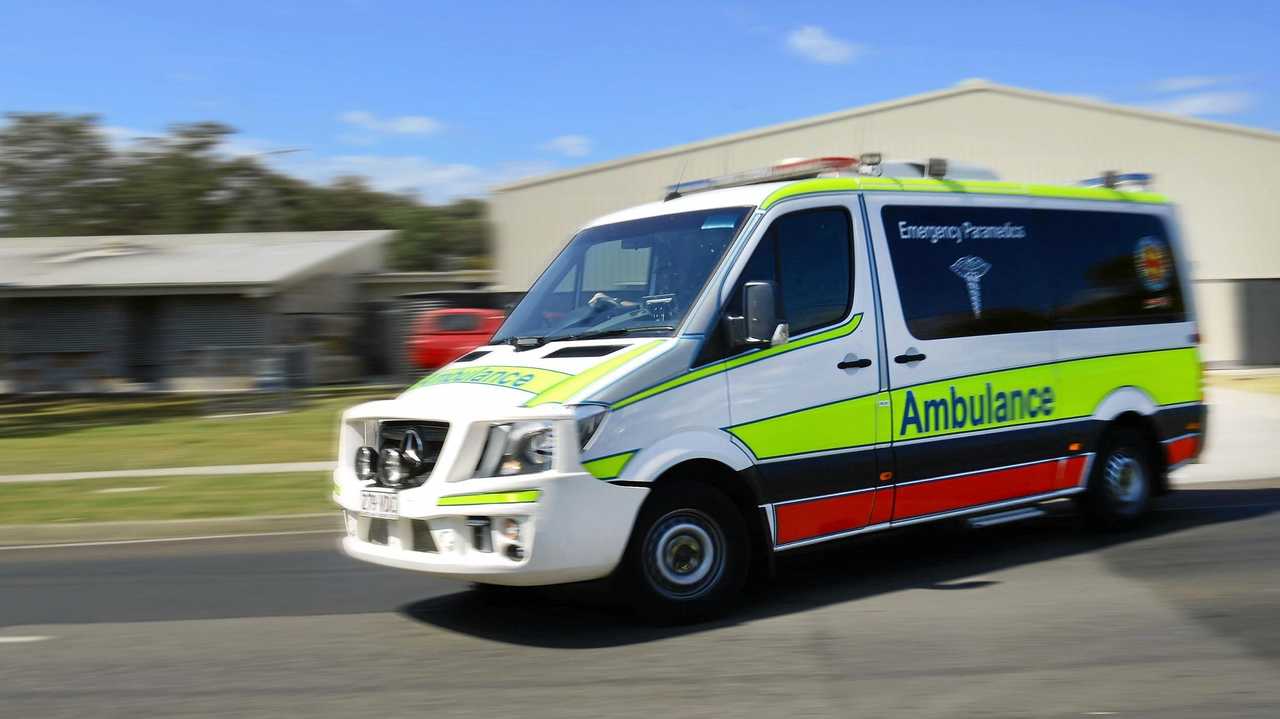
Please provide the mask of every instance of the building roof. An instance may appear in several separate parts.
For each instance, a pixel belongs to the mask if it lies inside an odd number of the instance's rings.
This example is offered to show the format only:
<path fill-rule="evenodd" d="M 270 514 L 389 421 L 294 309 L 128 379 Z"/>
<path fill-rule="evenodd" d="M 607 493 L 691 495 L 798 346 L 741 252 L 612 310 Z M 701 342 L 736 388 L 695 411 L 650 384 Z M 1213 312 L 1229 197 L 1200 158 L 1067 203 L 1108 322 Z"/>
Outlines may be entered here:
<path fill-rule="evenodd" d="M 268 286 L 288 281 L 350 252 L 389 240 L 393 230 L 363 231 L 234 233 L 159 235 L 0 238 L 0 291 L 7 293 L 21 290 L 179 288 L 230 286 Z"/>
<path fill-rule="evenodd" d="M 1280 134 L 1267 130 L 1211 121 L 1136 107 L 1103 102 L 1088 98 L 1043 92 L 997 84 L 978 79 L 971 79 L 945 89 L 754 129 L 548 174 L 523 179 L 490 188 L 495 192 L 508 191 L 665 157 L 771 135 L 907 106 L 933 102 L 957 96 L 976 93 L 992 93 L 1049 103 L 1073 106 L 1116 114 L 1133 116 L 1157 122 L 1168 123 L 1280 142 Z"/>

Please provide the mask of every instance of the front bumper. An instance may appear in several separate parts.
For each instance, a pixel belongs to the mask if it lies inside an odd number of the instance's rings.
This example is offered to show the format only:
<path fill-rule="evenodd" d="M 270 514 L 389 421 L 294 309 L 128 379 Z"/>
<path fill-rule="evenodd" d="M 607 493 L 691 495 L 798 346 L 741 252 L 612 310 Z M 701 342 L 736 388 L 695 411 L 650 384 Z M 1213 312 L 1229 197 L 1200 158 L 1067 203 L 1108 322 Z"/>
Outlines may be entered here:
<path fill-rule="evenodd" d="M 352 557 L 377 564 L 450 576 L 461 580 L 495 584 L 527 586 L 583 581 L 607 576 L 619 564 L 640 506 L 649 489 L 608 484 L 586 473 L 546 472 L 534 475 L 470 480 L 463 482 L 428 481 L 423 486 L 399 492 L 400 517 L 383 521 L 360 513 L 361 487 L 341 480 L 335 472 L 335 500 L 344 509 L 347 531 L 341 546 Z M 519 543 L 510 542 L 499 530 L 501 518 L 517 518 L 521 527 Z M 520 547 L 518 552 L 508 551 L 512 543 Z"/>

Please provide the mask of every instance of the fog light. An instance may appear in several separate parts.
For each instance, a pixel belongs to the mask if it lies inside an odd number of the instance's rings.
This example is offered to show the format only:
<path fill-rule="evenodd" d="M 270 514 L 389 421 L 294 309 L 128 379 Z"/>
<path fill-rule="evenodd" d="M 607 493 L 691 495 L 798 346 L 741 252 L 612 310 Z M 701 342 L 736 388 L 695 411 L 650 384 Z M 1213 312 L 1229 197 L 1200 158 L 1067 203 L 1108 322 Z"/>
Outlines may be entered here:
<path fill-rule="evenodd" d="M 510 541 L 517 542 L 521 539 L 521 529 L 519 520 L 511 518 L 503 518 L 499 524 L 500 531 L 503 536 Z"/>
<path fill-rule="evenodd" d="M 400 486 L 409 474 L 407 463 L 399 449 L 388 448 L 383 450 L 381 457 L 380 479 L 382 484 L 392 487 Z"/>
<path fill-rule="evenodd" d="M 523 548 L 517 545 L 508 545 L 505 551 L 506 556 L 512 561 L 521 561 L 524 557 L 524 552 Z"/>
<path fill-rule="evenodd" d="M 355 458 L 355 475 L 362 481 L 366 482 L 374 480 L 378 467 L 378 459 L 376 451 L 372 447 L 365 446 L 358 448 Z"/>

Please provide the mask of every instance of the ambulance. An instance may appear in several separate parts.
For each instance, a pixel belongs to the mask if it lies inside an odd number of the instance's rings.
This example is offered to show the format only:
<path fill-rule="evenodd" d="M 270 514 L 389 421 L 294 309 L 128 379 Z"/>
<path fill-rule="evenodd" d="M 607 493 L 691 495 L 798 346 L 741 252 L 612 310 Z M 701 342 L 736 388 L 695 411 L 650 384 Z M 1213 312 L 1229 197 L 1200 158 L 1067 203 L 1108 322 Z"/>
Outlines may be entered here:
<path fill-rule="evenodd" d="M 1111 173 L 1077 186 L 999 182 L 990 172 L 943 161 L 889 162 L 867 155 L 784 162 L 762 170 L 672 186 L 665 199 L 598 218 L 575 234 L 488 343 L 418 382 L 395 399 L 356 405 L 342 417 L 333 495 L 345 515 L 344 551 L 360 560 L 490 585 L 545 585 L 608 578 L 641 613 L 664 620 L 698 620 L 725 611 L 753 572 L 768 574 L 779 554 L 821 543 L 957 517 L 979 526 L 1036 517 L 1045 503 L 1071 499 L 1097 526 L 1123 528 L 1138 521 L 1167 487 L 1169 471 L 1199 456 L 1206 420 L 1189 274 L 1174 210 L 1143 175 Z"/>

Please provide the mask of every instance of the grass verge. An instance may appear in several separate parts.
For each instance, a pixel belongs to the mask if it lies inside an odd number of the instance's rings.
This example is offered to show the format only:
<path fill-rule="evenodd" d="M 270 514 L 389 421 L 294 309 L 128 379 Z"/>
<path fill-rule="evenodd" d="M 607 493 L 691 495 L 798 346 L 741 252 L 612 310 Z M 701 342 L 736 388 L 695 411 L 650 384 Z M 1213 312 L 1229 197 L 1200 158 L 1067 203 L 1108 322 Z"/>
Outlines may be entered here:
<path fill-rule="evenodd" d="M 290 474 L 242 475 L 198 477 L 146 478 L 0 484 L 0 525 L 189 519 L 317 513 L 336 509 L 331 499 L 331 482 L 328 473 L 296 473 Z"/>
<path fill-rule="evenodd" d="M 5 458 L 0 474 L 46 473 L 327 460 L 334 456 L 338 420 L 343 409 L 371 399 L 388 399 L 398 393 L 392 389 L 365 389 L 297 392 L 283 411 L 267 414 L 253 413 L 271 406 L 243 407 L 208 398 L 176 396 L 79 399 L 28 399 L 0 403 L 0 457 Z"/>

